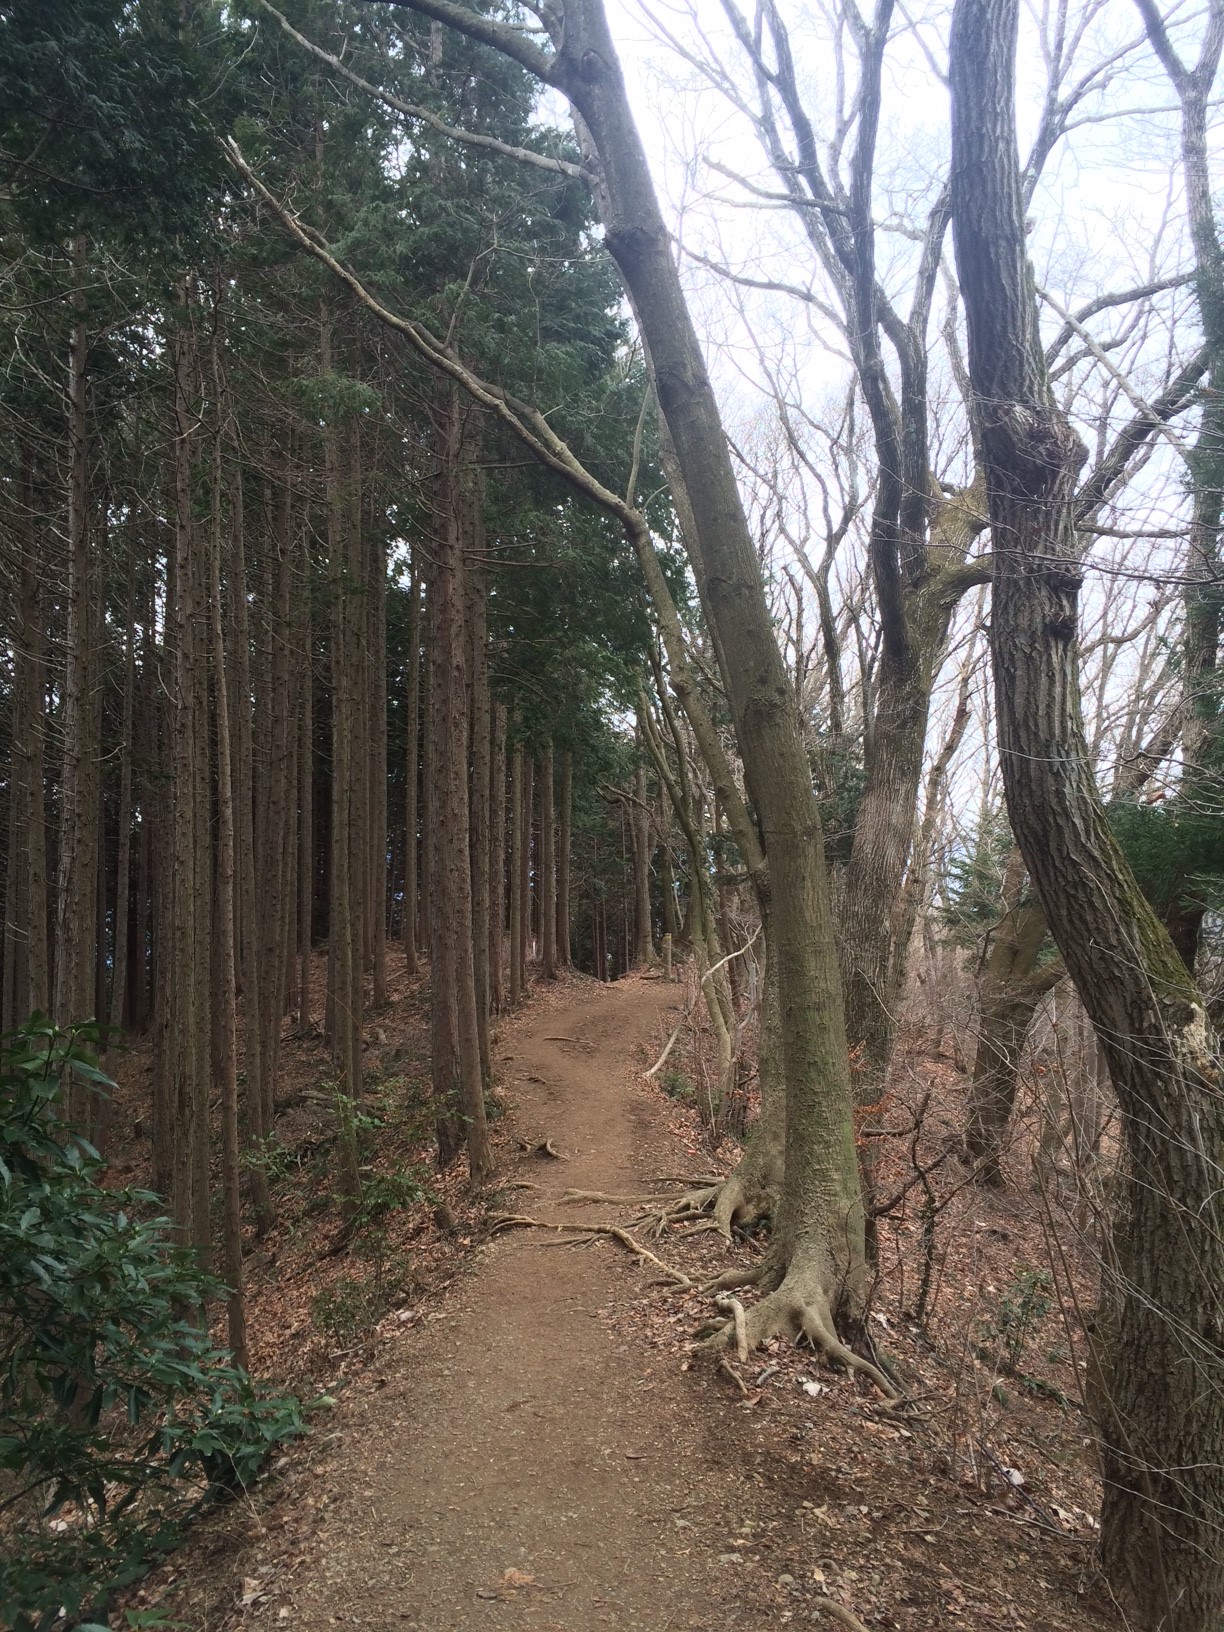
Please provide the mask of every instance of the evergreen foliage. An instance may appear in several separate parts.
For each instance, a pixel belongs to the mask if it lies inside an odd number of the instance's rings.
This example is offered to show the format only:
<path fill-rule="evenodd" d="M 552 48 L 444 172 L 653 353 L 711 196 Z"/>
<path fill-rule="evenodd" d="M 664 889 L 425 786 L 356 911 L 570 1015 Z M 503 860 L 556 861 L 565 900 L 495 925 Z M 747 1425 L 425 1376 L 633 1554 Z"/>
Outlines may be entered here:
<path fill-rule="evenodd" d="M 169 1239 L 157 1197 L 146 1191 L 107 1191 L 99 1155 L 55 1115 L 62 1079 L 69 1073 L 101 1089 L 108 1085 L 87 1050 L 88 1030 L 63 1035 L 37 1017 L 0 1040 L 0 1504 L 21 1520 L 19 1548 L 0 1565 L 0 1621 L 26 1632 L 52 1625 L 65 1605 L 70 1617 L 102 1613 L 108 1593 L 137 1577 L 176 1540 L 181 1524 L 202 1502 L 239 1493 L 254 1479 L 272 1447 L 305 1431 L 296 1400 L 264 1392 L 215 1345 L 197 1319 L 204 1302 L 223 1290 Z"/>

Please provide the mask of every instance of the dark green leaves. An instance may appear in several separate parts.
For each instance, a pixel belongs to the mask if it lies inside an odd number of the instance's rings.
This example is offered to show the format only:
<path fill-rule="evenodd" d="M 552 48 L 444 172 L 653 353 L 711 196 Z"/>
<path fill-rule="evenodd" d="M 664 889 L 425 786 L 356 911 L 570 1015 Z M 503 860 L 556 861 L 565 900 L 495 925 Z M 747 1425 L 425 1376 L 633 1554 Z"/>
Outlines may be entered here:
<path fill-rule="evenodd" d="M 74 1614 L 140 1573 L 175 1540 L 181 1523 L 203 1499 L 239 1491 L 253 1480 L 271 1447 L 304 1430 L 296 1400 L 266 1395 L 212 1343 L 198 1313 L 221 1289 L 167 1238 L 168 1223 L 154 1212 L 159 1199 L 146 1191 L 106 1192 L 99 1183 L 102 1162 L 94 1150 L 57 1120 L 54 1107 L 65 1075 L 106 1083 L 86 1048 L 87 1030 L 64 1036 L 37 1017 L 22 1029 L 0 1037 L 0 1459 L 4 1505 L 17 1507 L 21 1549 L 0 1566 L 0 1622 L 25 1632 L 51 1625 L 63 1604 Z"/>

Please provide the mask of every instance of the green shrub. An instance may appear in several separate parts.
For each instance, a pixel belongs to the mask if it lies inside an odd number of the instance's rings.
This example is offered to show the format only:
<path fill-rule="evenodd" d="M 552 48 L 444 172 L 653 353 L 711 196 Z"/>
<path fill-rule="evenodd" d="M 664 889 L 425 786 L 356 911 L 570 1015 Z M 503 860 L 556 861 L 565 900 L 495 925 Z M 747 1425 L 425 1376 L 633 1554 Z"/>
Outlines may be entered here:
<path fill-rule="evenodd" d="M 1054 1289 L 1052 1277 L 1048 1268 L 1019 1269 L 1001 1296 L 996 1314 L 979 1322 L 980 1337 L 997 1346 L 1001 1366 L 1009 1374 L 1022 1379 L 1021 1362 L 1029 1341 L 1053 1307 Z"/>
<path fill-rule="evenodd" d="M 660 1077 L 660 1085 L 664 1093 L 673 1100 L 683 1103 L 693 1103 L 696 1098 L 696 1090 L 683 1073 L 675 1069 L 669 1069 Z"/>
<path fill-rule="evenodd" d="M 108 1085 L 83 1045 L 92 1036 L 84 1028 L 65 1035 L 38 1018 L 0 1039 L 0 1521 L 14 1527 L 15 1544 L 0 1563 L 0 1624 L 31 1632 L 91 1616 L 115 1589 L 132 1581 L 177 1540 L 184 1522 L 203 1502 L 240 1491 L 252 1481 L 271 1447 L 304 1431 L 297 1400 L 264 1394 L 198 1324 L 201 1310 L 224 1289 L 169 1239 L 169 1221 L 153 1214 L 159 1199 L 147 1191 L 108 1192 L 99 1184 L 103 1164 L 95 1150 L 59 1120 L 55 1111 L 63 1082 L 72 1074 L 100 1088 Z"/>

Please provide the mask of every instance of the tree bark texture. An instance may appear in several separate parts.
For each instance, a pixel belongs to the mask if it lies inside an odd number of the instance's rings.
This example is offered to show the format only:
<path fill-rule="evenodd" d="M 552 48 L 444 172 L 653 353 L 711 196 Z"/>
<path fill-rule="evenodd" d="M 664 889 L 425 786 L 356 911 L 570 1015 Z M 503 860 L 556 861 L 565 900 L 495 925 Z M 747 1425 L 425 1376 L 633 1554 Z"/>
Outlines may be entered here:
<path fill-rule="evenodd" d="M 1131 876 L 1104 816 L 1083 735 L 1077 668 L 1079 570 L 1072 499 L 1083 448 L 1053 401 L 1040 348 L 1036 303 L 1025 248 L 1025 209 L 1016 143 L 1014 89 L 1018 0 L 956 0 L 951 51 L 955 247 L 968 325 L 970 371 L 983 444 L 995 557 L 991 638 L 1001 761 L 1011 824 L 1065 962 L 1106 1054 L 1124 1118 L 1125 1172 L 1114 1236 L 1115 1275 L 1103 1290 L 1112 1342 L 1101 1346 L 1098 1417 L 1103 1462 L 1102 1563 L 1113 1590 L 1137 1623 L 1162 1632 L 1215 1632 L 1224 1613 L 1224 1556 L 1218 1521 L 1224 1506 L 1224 1211 L 1219 1174 L 1224 1125 L 1219 1058 L 1200 994 Z"/>

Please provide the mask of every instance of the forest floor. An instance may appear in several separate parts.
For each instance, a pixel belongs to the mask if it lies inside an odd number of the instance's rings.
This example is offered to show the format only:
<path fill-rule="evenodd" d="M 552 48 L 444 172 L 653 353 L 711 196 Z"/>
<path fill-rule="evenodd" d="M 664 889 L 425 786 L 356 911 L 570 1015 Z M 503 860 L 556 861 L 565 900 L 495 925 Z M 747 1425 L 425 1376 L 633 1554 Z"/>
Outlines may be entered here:
<path fill-rule="evenodd" d="M 1083 1427 L 1047 1400 L 1025 1402 L 1010 1428 L 1057 1472 L 1036 1498 L 1010 1484 L 996 1432 L 998 1478 L 949 1454 L 948 1393 L 966 1394 L 884 1317 L 897 1361 L 919 1401 L 913 1418 L 898 1418 L 858 1380 L 819 1369 L 811 1352 L 780 1344 L 752 1359 L 738 1387 L 693 1351 L 701 1299 L 652 1286 L 653 1269 L 609 1236 L 577 1244 L 536 1228 L 489 1233 L 488 1217 L 447 1211 L 454 1262 L 429 1292 L 406 1292 L 366 1339 L 327 1357 L 346 1374 L 336 1406 L 247 1499 L 205 1520 L 179 1552 L 128 1600 L 196 1632 L 282 1626 L 313 1632 L 339 1627 L 427 1632 L 696 1632 L 813 1622 L 831 1626 L 829 1600 L 847 1606 L 870 1630 L 1002 1627 L 1038 1632 L 1116 1627 L 1094 1590 Z M 674 1024 L 682 988 L 645 976 L 605 986 L 572 977 L 500 1024 L 497 1057 L 502 1173 L 488 1212 L 526 1214 L 544 1224 L 626 1223 L 634 1208 L 566 1204 L 567 1189 L 634 1193 L 711 1167 L 688 1118 L 640 1074 Z M 649 1244 L 697 1277 L 725 1262 L 727 1248 L 709 1234 Z"/>

